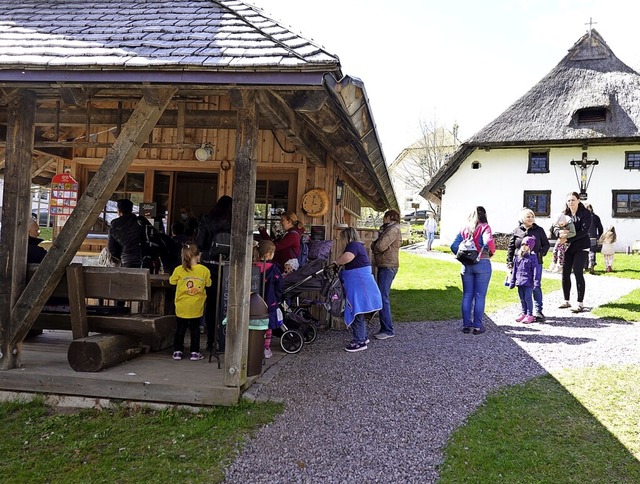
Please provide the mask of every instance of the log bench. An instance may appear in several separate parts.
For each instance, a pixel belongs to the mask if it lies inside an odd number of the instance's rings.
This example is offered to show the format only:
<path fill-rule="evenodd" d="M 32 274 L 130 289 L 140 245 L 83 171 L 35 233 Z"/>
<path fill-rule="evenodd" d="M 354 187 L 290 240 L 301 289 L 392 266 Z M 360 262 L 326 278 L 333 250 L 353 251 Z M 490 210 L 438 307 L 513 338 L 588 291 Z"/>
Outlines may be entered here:
<path fill-rule="evenodd" d="M 72 264 L 67 268 L 66 273 L 54 291 L 53 296 L 68 298 L 68 305 L 61 308 L 46 306 L 35 321 L 32 329 L 63 329 L 72 331 L 73 339 L 68 351 L 68 361 L 75 371 L 98 371 L 131 358 L 143 352 L 144 346 L 149 346 L 151 350 L 159 350 L 171 344 L 175 328 L 175 316 L 168 315 L 131 312 L 130 308 L 119 306 L 87 306 L 86 299 L 133 301 L 142 304 L 143 308 L 148 310 L 152 301 L 151 280 L 148 269 L 83 266 L 79 264 Z M 29 277 L 33 276 L 38 265 L 29 265 Z M 89 332 L 101 334 L 89 336 Z"/>

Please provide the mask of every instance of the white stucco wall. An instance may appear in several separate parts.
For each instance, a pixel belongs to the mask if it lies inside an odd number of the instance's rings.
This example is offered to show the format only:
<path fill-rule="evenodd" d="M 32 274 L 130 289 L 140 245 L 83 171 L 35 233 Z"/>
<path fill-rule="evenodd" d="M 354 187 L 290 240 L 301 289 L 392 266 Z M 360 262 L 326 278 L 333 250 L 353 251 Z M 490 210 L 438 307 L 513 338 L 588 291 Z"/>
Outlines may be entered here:
<path fill-rule="evenodd" d="M 478 205 L 485 206 L 489 222 L 494 232 L 510 233 L 517 224 L 519 212 L 523 205 L 524 190 L 551 190 L 551 217 L 537 217 L 536 223 L 547 230 L 551 224 L 551 219 L 565 207 L 566 194 L 573 191 L 580 192 L 571 160 L 580 160 L 583 150 L 579 147 L 551 148 L 549 154 L 549 174 L 527 174 L 529 149 L 492 149 L 488 151 L 477 149 L 464 161 L 458 170 L 445 184 L 445 193 L 442 200 L 441 243 L 450 243 L 465 223 L 470 212 Z M 614 225 L 618 235 L 617 251 L 623 251 L 636 240 L 640 239 L 640 219 L 613 218 L 613 199 L 612 190 L 627 189 L 640 189 L 640 170 L 624 170 L 625 151 L 640 151 L 639 145 L 621 145 L 613 147 L 588 147 L 588 159 L 598 159 L 600 163 L 596 166 L 588 188 L 588 203 L 592 204 L 594 211 L 601 219 L 604 228 Z M 478 161 L 481 166 L 476 170 L 471 168 L 473 161 Z"/>

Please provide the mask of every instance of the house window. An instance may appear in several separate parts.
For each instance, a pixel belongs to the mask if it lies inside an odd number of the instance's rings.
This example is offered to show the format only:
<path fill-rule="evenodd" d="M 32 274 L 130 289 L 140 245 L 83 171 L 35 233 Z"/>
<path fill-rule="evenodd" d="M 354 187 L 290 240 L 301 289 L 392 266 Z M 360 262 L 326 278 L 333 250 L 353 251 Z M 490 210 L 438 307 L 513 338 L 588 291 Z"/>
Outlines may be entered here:
<path fill-rule="evenodd" d="M 294 205 L 296 198 L 296 177 L 294 174 L 278 173 L 257 173 L 254 212 L 254 233 L 257 233 L 259 227 L 264 226 L 268 232 L 275 235 L 278 230 L 281 230 L 280 221 L 280 215 L 286 211 L 295 209 Z"/>
<path fill-rule="evenodd" d="M 529 158 L 528 169 L 527 173 L 549 173 L 549 151 L 530 151 L 529 154 Z"/>
<path fill-rule="evenodd" d="M 551 191 L 524 191 L 524 201 L 523 206 L 531 209 L 536 216 L 550 216 L 550 205 Z"/>
<path fill-rule="evenodd" d="M 625 169 L 640 169 L 640 152 L 625 152 Z"/>
<path fill-rule="evenodd" d="M 587 108 L 577 111 L 577 119 L 578 123 L 586 123 L 601 122 L 606 121 L 606 108 Z"/>
<path fill-rule="evenodd" d="M 623 218 L 640 218 L 640 190 L 613 190 L 613 205 L 614 217 Z"/>

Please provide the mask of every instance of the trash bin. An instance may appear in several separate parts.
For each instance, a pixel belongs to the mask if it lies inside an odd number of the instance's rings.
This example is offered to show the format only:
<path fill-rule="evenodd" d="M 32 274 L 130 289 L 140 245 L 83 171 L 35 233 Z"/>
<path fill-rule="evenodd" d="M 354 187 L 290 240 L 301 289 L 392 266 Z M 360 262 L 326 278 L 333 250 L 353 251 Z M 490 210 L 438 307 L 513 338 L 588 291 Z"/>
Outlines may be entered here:
<path fill-rule="evenodd" d="M 247 357 L 247 376 L 253 376 L 260 375 L 262 371 L 264 352 L 264 342 L 266 329 L 268 328 L 268 319 L 249 320 L 248 356 Z"/>

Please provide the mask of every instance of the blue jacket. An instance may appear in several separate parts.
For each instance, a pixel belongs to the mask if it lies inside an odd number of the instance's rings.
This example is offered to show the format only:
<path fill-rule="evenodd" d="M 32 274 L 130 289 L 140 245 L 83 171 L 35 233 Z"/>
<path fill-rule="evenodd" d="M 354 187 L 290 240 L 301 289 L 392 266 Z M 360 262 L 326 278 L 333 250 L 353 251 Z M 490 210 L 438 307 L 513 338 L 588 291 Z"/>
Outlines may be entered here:
<path fill-rule="evenodd" d="M 538 262 L 537 256 L 533 254 L 531 254 L 524 256 L 516 256 L 513 267 L 510 284 L 510 288 L 517 286 L 539 287 L 541 278 L 541 267 Z"/>

